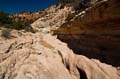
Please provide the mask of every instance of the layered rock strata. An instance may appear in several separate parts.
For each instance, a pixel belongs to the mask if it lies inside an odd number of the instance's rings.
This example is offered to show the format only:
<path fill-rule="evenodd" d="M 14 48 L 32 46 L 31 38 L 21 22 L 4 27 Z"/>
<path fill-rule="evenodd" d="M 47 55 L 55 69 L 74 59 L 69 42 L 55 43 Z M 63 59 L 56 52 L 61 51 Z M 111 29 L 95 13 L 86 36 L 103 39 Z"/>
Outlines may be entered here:
<path fill-rule="evenodd" d="M 67 43 L 68 43 L 69 47 L 73 49 L 75 53 L 84 55 L 90 58 L 95 58 L 99 59 L 103 62 L 105 62 L 109 64 L 111 64 L 115 66 L 119 66 L 120 64 L 120 62 L 117 61 L 120 60 L 120 53 L 119 55 L 120 49 L 120 12 L 119 7 L 120 9 L 120 4 L 118 0 L 111 0 L 105 1 L 101 0 L 95 4 L 79 13 L 67 22 L 62 25 L 59 29 L 55 30 L 54 29 L 54 34 L 58 35 L 58 38 Z"/>

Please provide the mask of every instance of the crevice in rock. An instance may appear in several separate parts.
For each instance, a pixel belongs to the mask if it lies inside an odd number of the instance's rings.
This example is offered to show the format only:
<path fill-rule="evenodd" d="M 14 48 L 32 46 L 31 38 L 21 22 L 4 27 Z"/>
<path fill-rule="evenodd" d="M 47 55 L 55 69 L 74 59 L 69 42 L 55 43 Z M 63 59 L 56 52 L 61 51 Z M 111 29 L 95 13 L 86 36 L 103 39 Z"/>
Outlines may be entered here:
<path fill-rule="evenodd" d="M 85 71 L 82 70 L 77 67 L 77 69 L 80 75 L 80 79 L 87 79 L 87 75 L 86 75 Z"/>
<path fill-rule="evenodd" d="M 10 45 L 6 51 L 5 52 L 5 53 L 9 53 L 11 48 L 12 48 L 12 45 Z"/>
<path fill-rule="evenodd" d="M 66 67 L 69 71 L 70 69 L 70 65 L 68 64 L 66 64 Z"/>

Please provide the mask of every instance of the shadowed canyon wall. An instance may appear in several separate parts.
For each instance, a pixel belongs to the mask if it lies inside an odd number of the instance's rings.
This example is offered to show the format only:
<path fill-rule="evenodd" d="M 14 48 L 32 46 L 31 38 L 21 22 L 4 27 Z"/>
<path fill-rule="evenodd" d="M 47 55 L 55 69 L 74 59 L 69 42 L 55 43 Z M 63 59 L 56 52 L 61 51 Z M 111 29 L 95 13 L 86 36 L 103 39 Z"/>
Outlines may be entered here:
<path fill-rule="evenodd" d="M 86 9 L 83 11 L 79 13 L 73 18 L 69 21 L 62 25 L 59 29 L 55 30 L 54 29 L 54 34 L 58 35 L 58 38 L 63 41 L 68 43 L 69 47 L 72 48 L 75 53 L 84 55 L 90 58 L 95 58 L 99 59 L 103 62 L 114 65 L 115 66 L 119 66 L 120 64 L 120 62 L 118 62 L 120 59 L 120 23 L 120 3 L 118 0 L 114 0 L 104 1 L 100 0 L 102 1 L 96 3 L 96 4 L 91 6 L 91 7 Z"/>

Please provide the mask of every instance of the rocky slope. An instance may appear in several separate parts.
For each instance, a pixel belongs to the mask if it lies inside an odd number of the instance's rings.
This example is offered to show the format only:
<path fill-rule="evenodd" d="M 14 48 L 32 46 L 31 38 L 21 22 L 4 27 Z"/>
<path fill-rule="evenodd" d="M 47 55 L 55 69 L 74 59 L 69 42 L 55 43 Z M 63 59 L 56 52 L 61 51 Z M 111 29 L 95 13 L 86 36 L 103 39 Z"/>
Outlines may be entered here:
<path fill-rule="evenodd" d="M 8 17 L 11 17 L 13 20 L 18 21 L 18 20 L 23 21 L 32 21 L 33 22 L 39 18 L 43 15 L 42 13 L 44 12 L 40 11 L 37 11 L 35 12 L 24 12 L 13 14 L 12 14 Z"/>
<path fill-rule="evenodd" d="M 65 42 L 68 43 L 69 47 L 73 49 L 75 53 L 84 55 L 90 58 L 96 58 L 102 61 L 103 62 L 114 65 L 115 66 L 120 66 L 120 62 L 117 61 L 120 60 L 120 53 L 119 55 L 120 49 L 120 12 L 119 7 L 120 9 L 120 4 L 118 0 L 112 0 L 104 1 L 100 0 L 102 1 L 98 2 L 92 6 L 86 9 L 79 13 L 74 17 L 67 22 L 62 25 L 59 29 L 53 31 L 57 34 L 59 39 L 60 39 Z"/>
<path fill-rule="evenodd" d="M 58 4 L 54 5 L 48 8 L 44 11 L 44 15 L 33 23 L 31 25 L 33 29 L 38 31 L 47 33 L 51 31 L 52 29 L 56 29 L 66 22 L 66 20 L 69 14 L 71 13 L 71 14 L 75 12 L 72 6 L 70 5 L 65 6 L 65 7 L 61 4 Z"/>
<path fill-rule="evenodd" d="M 24 31 L 20 31 L 2 28 L 0 28 L 0 79 L 120 79 L 120 68 L 118 67 L 114 67 L 115 65 L 119 66 L 119 46 L 120 42 L 119 35 L 119 7 L 120 5 L 118 0 L 111 0 L 105 1 L 107 0 L 101 0 L 97 2 L 95 1 L 94 5 L 90 3 L 90 7 L 86 6 L 84 11 L 80 9 L 80 11 L 77 7 L 82 4 L 78 4 L 74 6 L 74 4 L 67 4 L 64 8 L 61 4 L 52 6 L 44 11 L 44 15 L 39 19 L 32 24 L 32 27 L 36 30 L 38 30 L 38 32 L 34 33 Z M 55 36 L 48 32 L 54 32 Z M 106 64 L 106 63 L 106 62 L 110 64 Z M 97 60 L 100 59 L 101 61 Z"/>
<path fill-rule="evenodd" d="M 46 10 L 48 14 L 47 14 L 36 21 L 32 24 L 32 27 L 37 30 L 44 32 L 52 32 L 56 35 L 58 35 L 58 38 L 64 42 L 68 43 L 68 45 L 75 53 L 84 55 L 90 58 L 92 58 L 99 59 L 99 60 L 108 64 L 112 64 L 114 66 L 120 66 L 120 62 L 117 61 L 120 60 L 120 53 L 119 55 L 120 49 L 120 21 L 119 23 L 120 15 L 120 9 L 119 11 L 120 4 L 118 0 L 89 0 L 86 2 L 84 2 L 88 0 L 84 0 L 80 2 L 65 5 L 65 7 L 62 7 L 62 5 L 56 5 L 51 7 L 47 9 Z"/>
<path fill-rule="evenodd" d="M 2 31 L 7 29 L 1 29 L 1 30 L 0 34 L 2 35 L 0 38 L 0 79 L 119 79 L 120 77 L 118 73 L 117 69 L 109 65 L 104 64 L 97 60 L 93 59 L 91 59 L 91 60 L 84 56 L 74 54 L 72 50 L 68 48 L 67 44 L 64 43 L 57 39 L 56 38 L 55 36 L 51 36 L 50 34 L 34 33 L 36 34 L 30 33 L 26 33 L 14 30 L 8 32 L 11 38 L 7 38 L 3 37 L 3 33 Z"/>

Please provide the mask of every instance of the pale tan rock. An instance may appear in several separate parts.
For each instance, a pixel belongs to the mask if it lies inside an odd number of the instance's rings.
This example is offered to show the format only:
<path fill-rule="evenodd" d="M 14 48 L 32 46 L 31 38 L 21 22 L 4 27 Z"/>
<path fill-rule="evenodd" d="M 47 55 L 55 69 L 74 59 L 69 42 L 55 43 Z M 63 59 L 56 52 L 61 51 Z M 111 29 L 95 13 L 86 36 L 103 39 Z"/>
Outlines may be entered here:
<path fill-rule="evenodd" d="M 84 37 L 80 39 L 79 39 L 77 35 L 74 34 L 79 33 L 83 34 L 85 33 L 84 29 L 79 28 L 77 23 L 82 22 L 78 19 L 81 18 L 81 14 L 84 20 L 86 16 L 90 16 L 90 14 L 86 14 L 86 11 L 84 11 L 78 15 L 74 15 L 74 12 L 73 7 L 67 6 L 59 10 L 60 6 L 54 6 L 45 10 L 46 14 L 41 18 L 34 23 L 33 24 L 33 28 L 38 29 L 38 30 L 43 32 L 44 33 L 36 32 L 38 33 L 33 33 L 22 31 L 11 30 L 5 29 L 4 28 L 0 29 L 0 75 L 0 79 L 120 79 L 120 76 L 119 67 L 117 68 L 107 64 L 103 63 L 96 59 L 90 59 L 82 55 L 78 55 L 74 53 L 72 49 L 70 49 L 66 43 L 62 42 L 55 36 L 45 33 L 47 32 L 58 29 L 57 32 L 59 37 L 59 32 L 62 36 L 60 37 L 66 37 L 63 39 L 67 38 L 70 43 L 77 43 L 75 39 L 82 40 L 82 44 L 86 45 L 90 43 L 90 44 L 94 46 L 93 42 L 96 42 L 93 40 L 89 40 L 89 37 L 87 40 L 89 41 L 84 41 Z M 90 23 L 95 21 L 99 21 L 98 15 L 97 13 L 91 21 L 88 17 L 87 19 Z M 87 46 L 87 50 L 95 50 L 96 53 L 99 53 L 99 50 L 95 49 L 91 49 L 89 45 L 89 49 Z M 91 33 L 92 34 L 97 32 L 92 32 L 89 30 L 87 30 L 87 33 Z M 109 4 L 112 5 L 115 1 L 111 0 Z M 86 47 L 82 46 L 81 47 L 81 48 L 86 49 Z M 65 22 L 65 23 L 62 27 L 58 27 L 60 26 L 64 23 Z M 114 14 L 114 12 L 109 15 L 105 15 L 108 16 Z M 71 24 L 73 24 L 75 28 L 73 28 Z M 7 32 L 3 32 L 3 30 L 9 31 Z M 115 14 L 116 12 L 119 16 L 118 12 L 120 11 L 116 11 Z M 9 36 L 6 36 L 6 33 L 8 33 Z M 68 18 L 68 16 L 73 16 L 70 18 Z M 107 10 L 108 11 L 107 13 L 112 10 Z M 110 17 L 115 17 L 116 15 L 112 16 Z M 72 44 L 73 46 L 77 44 Z M 69 30 L 68 26 L 69 27 L 71 28 Z M 91 7 L 89 10 L 91 11 Z M 65 21 L 67 19 L 68 22 Z M 70 24 L 68 23 L 70 20 Z M 65 35 L 63 34 L 67 34 L 67 36 Z M 90 38 L 92 37 L 94 36 L 90 36 Z M 80 53 L 82 52 L 78 52 L 76 53 Z M 78 49 L 77 46 L 76 49 Z M 47 25 L 46 27 L 44 26 Z M 73 11 L 73 15 L 72 14 Z"/>
<path fill-rule="evenodd" d="M 5 47 L 1 50 L 0 59 L 0 79 L 29 79 L 27 78 L 36 79 L 78 79 L 82 78 L 84 79 L 84 77 L 87 79 L 119 79 L 119 76 L 117 71 L 116 68 L 113 67 L 109 65 L 104 64 L 96 60 L 91 60 L 87 58 L 84 56 L 79 55 L 75 55 L 72 50 L 68 48 L 67 44 L 64 43 L 59 40 L 54 36 L 49 35 L 51 34 L 34 33 L 36 34 L 28 33 L 24 33 L 20 32 L 23 34 L 21 37 L 13 38 L 5 40 L 2 37 L 1 45 Z M 4 50 L 4 48 L 9 49 L 6 54 L 6 50 Z M 14 36 L 19 36 L 17 32 L 13 34 L 17 34 Z M 14 33 L 13 32 L 12 30 L 10 33 Z M 16 32 L 18 31 L 13 31 Z M 10 48 L 8 47 L 11 46 Z"/>
<path fill-rule="evenodd" d="M 68 5 L 70 6 L 65 6 L 65 7 L 60 4 L 56 5 L 55 5 L 48 8 L 44 11 L 45 15 L 40 18 L 31 24 L 31 25 L 33 29 L 41 32 L 46 32 L 44 33 L 49 32 L 52 30 L 59 28 L 62 24 L 66 22 L 66 18 L 67 19 L 69 14 L 71 14 L 75 13 L 75 12 L 72 6 Z M 62 7 L 64 8 L 61 8 Z"/>
<path fill-rule="evenodd" d="M 36 79 L 71 79 L 71 76 L 66 68 L 62 62 L 62 59 L 55 49 L 50 45 L 48 44 L 42 39 L 43 35 L 39 34 L 33 34 L 27 33 L 29 34 L 25 34 L 25 36 L 17 37 L 19 38 L 14 38 L 6 40 L 2 40 L 1 43 L 2 46 L 4 47 L 3 50 L 1 50 L 2 53 L 0 55 L 0 79 L 29 79 L 27 78 Z M 8 50 L 8 49 L 10 50 L 6 53 L 6 50 Z M 5 47 L 7 49 L 5 50 L 4 50 Z M 11 40 L 14 40 L 14 43 L 13 41 Z M 11 48 L 8 47 L 11 46 Z M 12 41 L 12 44 L 11 42 Z"/>

